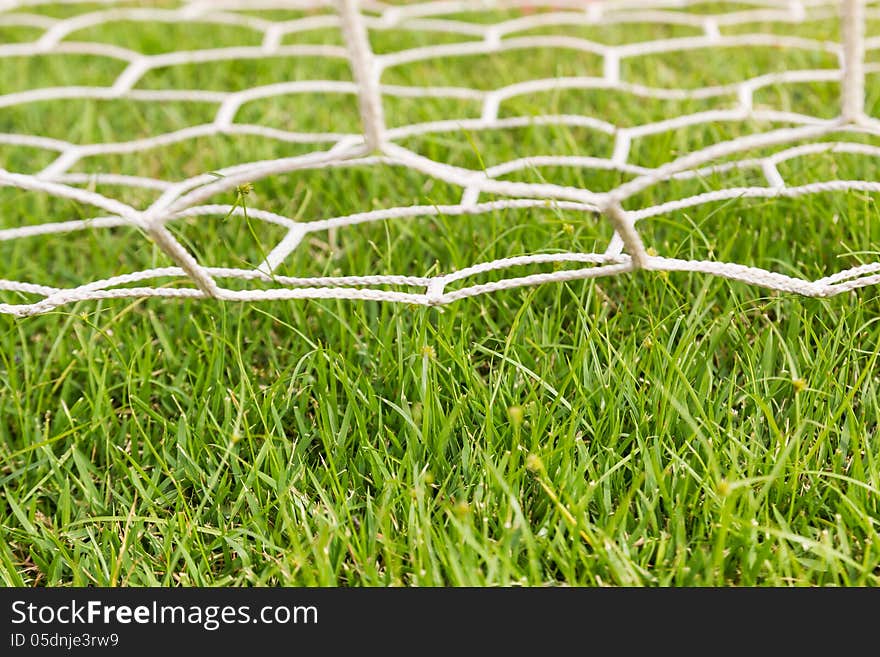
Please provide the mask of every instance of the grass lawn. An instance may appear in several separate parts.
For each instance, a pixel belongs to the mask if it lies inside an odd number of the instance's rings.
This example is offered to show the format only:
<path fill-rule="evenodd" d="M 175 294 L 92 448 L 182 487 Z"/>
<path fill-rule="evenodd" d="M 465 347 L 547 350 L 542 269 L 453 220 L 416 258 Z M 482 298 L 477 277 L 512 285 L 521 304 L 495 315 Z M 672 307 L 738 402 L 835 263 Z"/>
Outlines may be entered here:
<path fill-rule="evenodd" d="M 646 273 L 501 291 L 434 308 L 367 301 L 229 302 L 125 299 L 69 305 L 26 320 L 0 314 L 0 581 L 7 585 L 880 585 L 880 294 L 872 287 L 822 300 L 780 294 L 704 275 Z M 604 250 L 613 232 L 607 222 L 588 214 L 550 208 L 389 220 L 311 234 L 277 270 L 290 276 L 444 273 L 508 255 Z M 646 245 L 664 256 L 737 262 L 814 279 L 878 257 L 880 221 L 876 195 L 835 191 L 792 200 L 728 200 L 648 219 L 639 224 Z M 247 205 L 307 221 L 400 205 L 459 203 L 462 189 L 405 169 L 379 165 L 293 173 L 255 181 Z M 216 102 L 69 99 L 0 107 L 0 133 L 38 134 L 78 144 L 130 141 L 213 121 Z M 0 278 L 66 287 L 172 262 L 139 232 L 123 227 L 0 242 Z M 528 155 L 612 155 L 613 138 L 587 128 L 532 125 L 516 129 L 448 132 L 402 138 L 400 144 L 438 161 L 478 169 Z M 738 81 L 775 70 L 836 67 L 835 57 L 806 49 L 754 47 L 635 57 L 621 62 L 622 79 L 650 86 L 692 88 Z M 326 146 L 239 135 L 195 138 L 135 153 L 83 157 L 69 171 L 117 173 L 176 180 L 240 163 L 303 153 Z M 384 72 L 383 84 L 493 88 L 537 77 L 603 74 L 600 56 L 546 48 L 403 64 Z M 352 79 L 344 58 L 276 57 L 160 68 L 146 73 L 135 88 L 234 90 L 298 79 Z M 636 98 L 623 92 L 570 90 L 530 94 L 502 102 L 499 117 L 583 113 L 629 127 L 736 104 L 736 95 L 682 101 Z M 148 53 L 260 44 L 260 32 L 230 25 L 152 24 L 117 21 L 73 31 L 65 40 L 108 43 Z M 252 268 L 285 233 L 277 226 L 239 218 L 201 217 L 172 222 L 168 227 L 205 265 Z M 245 103 L 235 121 L 298 131 L 359 131 L 354 96 L 327 93 L 290 95 Z M 50 54 L 0 58 L 0 94 L 51 86 L 111 85 L 125 64 L 105 56 Z M 782 125 L 742 120 L 674 130 L 634 140 L 629 163 L 653 167 L 714 142 Z M 0 186 L 0 228 L 91 217 L 94 209 L 44 194 Z M 789 185 L 832 179 L 878 179 L 877 158 L 825 152 L 788 160 L 778 168 Z M 831 118 L 839 105 L 837 84 L 776 84 L 755 93 L 755 106 Z M 557 33 L 612 44 L 700 34 L 692 25 L 637 23 L 606 27 L 545 27 L 522 34 Z M 481 115 L 479 101 L 386 97 L 388 126 Z M 758 171 L 736 170 L 652 187 L 630 203 L 636 208 L 724 186 L 766 184 Z M 608 190 L 631 175 L 572 166 L 515 171 L 504 178 Z M 453 34 L 391 29 L 372 31 L 373 48 L 382 53 L 464 38 Z M 836 20 L 760 23 L 722 29 L 722 33 L 772 32 L 837 39 Z M 58 155 L 50 150 L 0 143 L 0 169 L 36 174 Z M 0 43 L 35 40 L 44 32 L 38 20 L 10 20 L 0 11 Z M 88 182 L 84 186 L 143 208 L 161 192 Z M 286 35 L 284 43 L 342 44 L 339 30 L 324 28 Z M 31 6 L 16 13 L 60 17 L 101 9 L 96 4 Z M 446 18 L 486 23 L 517 17 L 517 12 L 483 12 Z M 880 79 L 868 76 L 868 113 L 879 115 Z M 740 8 L 730 2 L 694 6 L 690 12 L 717 13 Z M 297 11 L 249 11 L 274 21 L 298 18 Z M 842 133 L 833 140 L 876 143 L 876 138 Z M 0 302 L 35 300 L 17 293 L 0 292 Z M 514 275 L 553 270 L 535 265 L 517 268 Z M 175 7 L 174 1 L 127 5 Z"/>

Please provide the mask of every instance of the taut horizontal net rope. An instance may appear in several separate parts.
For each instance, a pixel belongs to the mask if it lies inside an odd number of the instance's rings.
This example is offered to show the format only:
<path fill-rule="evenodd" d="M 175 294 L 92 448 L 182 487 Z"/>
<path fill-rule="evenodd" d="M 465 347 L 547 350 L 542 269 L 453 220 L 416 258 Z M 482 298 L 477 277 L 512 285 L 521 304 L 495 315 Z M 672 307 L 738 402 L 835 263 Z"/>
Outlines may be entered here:
<path fill-rule="evenodd" d="M 172 263 L 93 280 L 87 270 L 70 286 L 4 278 L 0 263 L 0 291 L 21 293 L 21 302 L 0 303 L 0 313 L 29 316 L 77 301 L 130 297 L 206 297 L 243 301 L 308 298 L 361 299 L 437 305 L 497 290 L 627 273 L 637 270 L 699 272 L 802 295 L 826 297 L 880 282 L 880 261 L 865 262 L 814 281 L 736 262 L 668 257 L 645 246 L 641 227 L 648 220 L 734 199 L 786 199 L 847 192 L 880 193 L 880 181 L 839 179 L 788 185 L 779 167 L 789 161 L 821 153 L 851 154 L 868 159 L 880 157 L 880 146 L 830 136 L 880 136 L 880 121 L 865 113 L 865 79 L 880 69 L 867 55 L 880 50 L 880 37 L 865 36 L 866 20 L 880 18 L 880 9 L 862 0 L 836 2 L 752 0 L 725 8 L 687 0 L 554 1 L 444 0 L 403 4 L 349 0 L 193 0 L 175 5 L 156 3 L 0 0 L 0 29 L 29 31 L 35 38 L 0 45 L 0 62 L 57 55 L 105 58 L 118 63 L 120 71 L 111 84 L 6 89 L 0 72 L 0 110 L 87 99 L 106 101 L 121 99 L 151 104 L 191 102 L 215 108 L 211 121 L 131 140 L 84 143 L 16 130 L 0 131 L 0 146 L 30 148 L 53 157 L 40 171 L 22 172 L 0 159 L 0 186 L 70 201 L 85 209 L 78 216 L 52 217 L 28 225 L 0 206 L 0 244 L 92 231 L 112 240 L 113 229 L 132 227 L 162 250 Z M 452 272 L 439 263 L 439 273 L 404 271 L 351 275 L 293 276 L 280 274 L 281 266 L 316 233 L 404 219 L 475 216 L 501 211 L 527 211 L 547 207 L 609 222 L 614 232 L 603 251 L 530 253 L 486 261 Z M 352 167 L 406 169 L 461 190 L 458 202 L 381 207 L 337 216 L 301 217 L 240 204 L 216 203 L 217 199 L 269 177 Z M 626 79 L 626 62 L 634 58 L 675 54 L 688 57 L 708 49 L 780 48 L 823 53 L 835 59 L 837 67 L 777 71 L 722 84 L 695 87 L 653 86 Z M 612 141 L 611 153 L 532 154 L 482 168 L 468 168 L 436 159 L 403 145 L 413 137 L 441 135 L 465 142 L 463 135 L 537 125 L 564 126 L 591 131 Z M 392 84 L 384 80 L 390 71 L 422 62 L 548 48 L 561 58 L 584 53 L 602 64 L 597 74 L 544 77 L 493 87 Z M 219 135 L 247 135 L 310 148 L 293 156 L 249 161 L 187 177 L 181 171 L 163 170 L 147 176 L 89 170 L 86 165 L 96 157 L 139 154 L 156 148 Z M 340 60 L 351 72 L 349 79 L 298 79 L 237 89 L 147 88 L 140 84 L 151 72 L 188 65 L 259 60 L 269 58 Z M 524 97 L 567 89 L 622 93 L 637 103 L 647 99 L 678 101 L 736 98 L 731 106 L 686 113 L 639 125 L 619 125 L 614 116 L 548 112 L 529 116 L 505 115 L 505 103 Z M 255 266 L 236 268 L 204 263 L 172 229 L 176 222 L 210 217 L 265 222 L 284 232 Z M 226 26 L 259 34 L 259 44 L 144 53 L 115 44 L 79 39 L 77 33 L 121 21 L 146 24 Z M 247 122 L 240 117 L 249 103 L 299 94 L 348 97 L 359 107 L 359 130 L 301 131 Z M 768 123 L 770 129 L 714 142 L 651 167 L 632 161 L 633 143 L 655 135 L 749 120 Z M 836 116 L 825 118 L 754 103 L 755 95 L 778 84 L 832 84 L 840 86 Z M 387 100 L 452 99 L 480 104 L 480 116 L 386 125 Z M 510 174 L 540 167 L 577 168 L 621 173 L 623 182 L 599 191 L 546 178 L 539 182 L 511 181 Z M 608 44 L 553 28 L 632 25 L 685 26 L 690 34 Z M 692 181 L 731 171 L 755 171 L 765 183 L 727 186 L 642 204 L 646 191 L 661 198 L 670 182 Z M 795 24 L 840 16 L 841 36 L 835 40 L 735 29 L 757 23 Z M 373 52 L 370 34 L 391 30 L 427 32 L 444 36 L 435 43 L 388 52 Z M 95 191 L 103 186 L 153 192 L 157 197 L 141 206 Z M 313 30 L 338 30 L 339 43 L 288 43 L 288 37 Z M 553 270 L 515 276 L 518 266 L 547 265 Z M 48 4 L 70 8 L 58 16 L 37 11 Z M 294 18 L 275 15 L 280 9 L 302 12 Z M 495 21 L 468 19 L 481 12 Z M 478 282 L 486 273 L 496 274 L 490 282 Z M 232 288 L 226 281 L 254 282 Z"/>

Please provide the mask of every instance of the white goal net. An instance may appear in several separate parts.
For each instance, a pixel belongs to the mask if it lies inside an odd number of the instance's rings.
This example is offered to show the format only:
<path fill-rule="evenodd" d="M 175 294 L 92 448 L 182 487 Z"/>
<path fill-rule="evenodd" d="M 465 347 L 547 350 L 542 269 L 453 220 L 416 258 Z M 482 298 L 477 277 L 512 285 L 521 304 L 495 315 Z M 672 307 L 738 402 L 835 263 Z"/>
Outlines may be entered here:
<path fill-rule="evenodd" d="M 35 223 L 22 222 L 8 207 L 0 207 L 0 243 L 90 231 L 112 241 L 114 228 L 133 227 L 170 257 L 171 264 L 97 279 L 91 271 L 77 272 L 83 279 L 64 286 L 6 276 L 0 261 L 0 291 L 21 295 L 19 300 L 0 304 L 0 313 L 29 316 L 77 301 L 129 297 L 207 297 L 240 301 L 309 298 L 364 299 L 435 305 L 507 288 L 628 273 L 637 270 L 699 272 L 802 295 L 827 296 L 880 282 L 880 262 L 867 262 L 815 280 L 721 260 L 671 258 L 644 245 L 641 229 L 649 220 L 732 199 L 809 197 L 852 191 L 880 193 L 880 181 L 839 179 L 789 185 L 778 167 L 791 159 L 828 151 L 877 158 L 880 148 L 863 141 L 829 139 L 837 135 L 880 136 L 880 121 L 865 114 L 865 78 L 880 69 L 866 54 L 880 49 L 880 37 L 865 36 L 866 18 L 880 18 L 880 10 L 862 0 L 750 0 L 691 11 L 694 0 L 442 0 L 407 3 L 347 0 L 191 0 L 187 2 L 51 2 L 78 10 L 54 15 L 39 12 L 44 0 L 0 0 L 0 29 L 30 29 L 36 38 L 0 45 L 0 110 L 85 99 L 128 99 L 142 103 L 197 102 L 216 108 L 209 122 L 138 139 L 89 143 L 14 130 L 0 131 L 0 146 L 22 146 L 52 155 L 40 171 L 22 172 L 0 158 L 0 186 L 69 201 L 83 208 L 79 216 L 48 216 Z M 440 262 L 438 272 L 404 271 L 294 277 L 277 270 L 309 236 L 330 230 L 353 231 L 363 224 L 549 207 L 608 222 L 614 231 L 604 251 L 531 253 L 480 262 L 454 272 Z M 461 190 L 458 203 L 371 208 L 340 216 L 289 216 L 257 207 L 216 203 L 244 186 L 272 177 L 333 168 L 379 166 L 408 169 Z M 757 47 L 817 51 L 834 56 L 836 67 L 777 71 L 729 83 L 691 88 L 651 86 L 626 79 L 624 63 L 632 58 L 676 53 L 687 59 L 708 48 L 749 50 Z M 464 141 L 463 134 L 537 124 L 579 127 L 605 136 L 613 145 L 610 153 L 531 154 L 478 170 L 440 161 L 402 145 L 407 137 L 437 134 Z M 429 60 L 485 57 L 499 52 L 551 48 L 559 59 L 586 52 L 601 62 L 600 74 L 528 79 L 490 89 L 450 86 L 389 84 L 384 75 L 393 68 Z M 88 170 L 95 156 L 142 153 L 154 148 L 214 135 L 251 135 L 310 147 L 310 151 L 276 159 L 248 161 L 187 177 L 179 170 L 162 170 L 148 176 Z M 349 79 L 294 80 L 234 90 L 200 89 L 197 81 L 175 88 L 149 89 L 138 84 L 151 70 L 186 65 L 270 58 L 334 58 L 350 65 Z M 645 99 L 735 99 L 730 106 L 677 115 L 641 125 L 617 125 L 614 117 L 571 113 L 510 116 L 500 111 L 511 99 L 552 90 L 620 91 L 637 103 Z M 285 232 L 254 267 L 231 268 L 203 261 L 170 230 L 179 221 L 227 216 L 232 221 L 245 218 L 275 225 Z M 80 39 L 78 32 L 119 21 L 154 24 L 236 26 L 259 33 L 260 45 L 180 49 L 149 55 L 118 45 Z M 295 94 L 345 95 L 358 105 L 359 131 L 304 132 L 244 122 L 240 111 L 250 102 Z M 121 71 L 111 85 L 4 89 L 3 61 L 51 55 L 106 57 L 121 63 Z M 653 167 L 632 163 L 631 146 L 640 139 L 673 131 L 747 120 L 763 121 L 776 127 L 680 153 Z M 758 91 L 777 84 L 839 84 L 838 102 L 830 119 L 752 102 Z M 390 98 L 423 99 L 450 98 L 479 102 L 481 116 L 386 125 L 386 101 Z M 554 26 L 617 26 L 630 24 L 685 25 L 695 33 L 610 44 L 552 31 Z M 508 174 L 532 167 L 570 167 L 627 174 L 613 189 L 595 190 L 547 179 L 539 183 L 510 180 Z M 724 186 L 681 197 L 663 191 L 671 181 L 695 180 L 730 170 L 753 170 L 763 177 L 763 184 Z M 840 17 L 839 40 L 731 29 L 760 22 L 792 24 Z M 371 31 L 425 31 L 457 38 L 391 52 L 372 51 Z M 313 29 L 339 29 L 341 45 L 288 43 L 285 36 Z M 117 199 L 104 189 L 144 189 L 157 194 L 142 207 Z M 464 20 L 460 14 L 517 9 L 494 22 Z M 289 20 L 272 12 L 318 10 Z M 544 271 L 517 275 L 518 268 L 542 264 Z M 663 202 L 641 205 L 646 189 Z M 479 276 L 493 272 L 489 283 Z"/>

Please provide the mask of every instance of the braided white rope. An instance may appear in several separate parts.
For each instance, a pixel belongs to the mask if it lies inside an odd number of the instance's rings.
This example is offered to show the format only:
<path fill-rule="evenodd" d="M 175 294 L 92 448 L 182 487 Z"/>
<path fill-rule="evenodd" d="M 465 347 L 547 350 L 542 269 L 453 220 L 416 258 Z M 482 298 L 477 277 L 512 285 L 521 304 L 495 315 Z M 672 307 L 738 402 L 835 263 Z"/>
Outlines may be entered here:
<path fill-rule="evenodd" d="M 360 12 L 357 0 L 337 0 L 344 38 L 348 48 L 349 59 L 358 91 L 360 112 L 362 120 L 362 127 L 367 146 L 371 152 L 380 150 L 383 142 L 385 130 L 381 91 L 379 82 L 381 73 L 370 46 L 367 30 Z"/>
<path fill-rule="evenodd" d="M 0 278 L 0 290 L 43 297 L 34 303 L 0 304 L 0 313 L 26 316 L 78 301 L 128 297 L 213 298 L 242 301 L 307 298 L 364 299 L 435 305 L 502 289 L 619 274 L 635 270 L 699 272 L 806 296 L 829 296 L 880 282 L 880 263 L 865 264 L 813 281 L 732 263 L 665 258 L 646 249 L 638 230 L 640 220 L 734 198 L 791 198 L 850 190 L 879 193 L 880 182 L 836 180 L 789 187 L 776 166 L 791 159 L 827 151 L 880 158 L 880 147 L 860 143 L 817 141 L 844 132 L 880 136 L 880 121 L 865 115 L 865 74 L 880 72 L 880 64 L 865 63 L 865 52 L 880 49 L 880 38 L 864 36 L 865 18 L 880 18 L 880 9 L 859 0 L 747 0 L 753 8 L 713 14 L 689 13 L 687 9 L 701 0 L 436 0 L 397 6 L 366 0 L 189 0 L 176 9 L 131 8 L 116 0 L 99 0 L 108 8 L 57 19 L 27 11 L 51 0 L 0 0 L 0 25 L 42 29 L 35 42 L 0 44 L 0 58 L 55 54 L 93 55 L 123 61 L 126 67 L 109 87 L 68 86 L 3 93 L 0 80 L 0 109 L 41 101 L 120 98 L 141 102 L 188 101 L 217 105 L 213 122 L 127 142 L 82 144 L 30 134 L 0 134 L 0 145 L 26 146 L 57 153 L 56 159 L 36 175 L 4 170 L 0 161 L 0 185 L 72 200 L 107 213 L 93 218 L 17 226 L 14 217 L 0 217 L 0 242 L 123 226 L 138 226 L 177 266 L 145 270 L 66 288 Z M 501 259 L 434 276 L 390 275 L 291 277 L 274 272 L 310 233 L 367 223 L 548 207 L 569 211 L 604 214 L 616 231 L 605 252 L 535 254 Z M 301 221 L 249 207 L 247 217 L 284 227 L 286 234 L 253 270 L 201 265 L 167 228 L 167 223 L 190 217 L 241 216 L 241 208 L 209 203 L 212 198 L 243 183 L 295 171 L 381 164 L 413 170 L 463 189 L 460 204 L 386 208 L 337 217 Z M 648 87 L 621 79 L 621 63 L 628 58 L 706 48 L 745 48 L 761 46 L 804 49 L 837 55 L 841 69 L 802 70 L 768 74 L 726 85 L 688 89 Z M 520 158 L 478 171 L 431 160 L 398 144 L 402 139 L 419 135 L 515 128 L 532 125 L 577 126 L 614 137 L 612 157 L 546 155 Z M 392 68 L 443 57 L 471 56 L 544 47 L 590 53 L 603 59 L 602 75 L 530 80 L 488 90 L 459 87 L 427 87 L 381 84 L 382 73 Z M 306 155 L 246 163 L 183 180 L 71 171 L 74 166 L 101 155 L 132 153 L 218 134 L 247 135 L 323 147 Z M 267 57 L 313 56 L 349 60 L 353 80 L 292 81 L 236 91 L 135 88 L 147 73 L 160 67 Z M 502 104 L 517 97 L 561 89 L 612 90 L 638 97 L 677 100 L 737 97 L 735 108 L 704 111 L 637 126 L 617 126 L 606 117 L 559 115 L 498 117 Z M 76 31 L 118 20 L 173 23 L 197 22 L 236 26 L 262 34 L 262 44 L 145 55 L 123 47 L 75 40 Z M 362 132 L 298 132 L 236 122 L 239 110 L 250 101 L 304 93 L 351 95 L 357 99 Z M 629 161 L 633 140 L 684 128 L 750 119 L 791 125 L 714 144 L 657 167 L 638 166 Z M 840 117 L 829 121 L 799 113 L 753 108 L 754 93 L 773 84 L 830 82 L 841 83 Z M 521 35 L 538 27 L 626 24 L 631 22 L 683 25 L 701 30 L 701 35 L 610 45 L 555 34 Z M 465 99 L 482 103 L 481 117 L 386 127 L 382 102 L 384 97 Z M 652 186 L 739 169 L 762 171 L 768 185 L 720 189 L 627 210 L 626 202 Z M 542 166 L 579 167 L 620 171 L 633 177 L 606 193 L 552 183 L 524 183 L 502 179 L 515 171 Z M 754 22 L 823 20 L 840 12 L 842 43 L 775 34 L 727 34 L 728 27 Z M 378 55 L 370 49 L 368 30 L 427 30 L 459 35 L 469 40 Z M 156 190 L 160 198 L 142 210 L 81 187 L 93 183 Z M 496 24 L 478 24 L 452 17 L 473 10 L 550 7 Z M 564 263 L 584 266 L 481 283 L 466 283 L 481 275 L 521 266 Z M 340 29 L 345 45 L 282 44 L 286 35 L 320 28 Z M 321 13 L 285 21 L 268 20 L 244 9 L 322 9 Z M 225 278 L 259 282 L 268 289 L 232 290 L 217 283 Z M 786 147 L 759 158 L 735 158 L 756 148 Z M 189 279 L 195 287 L 163 287 L 161 279 Z M 415 288 L 412 292 L 393 290 L 388 286 Z M 483 193 L 500 198 L 481 202 Z M 86 0 L 60 0 L 73 6 Z"/>
<path fill-rule="evenodd" d="M 841 116 L 844 121 L 858 123 L 864 119 L 865 90 L 864 73 L 864 58 L 865 54 L 864 33 L 864 7 L 863 0 L 845 0 L 841 5 L 843 56 L 842 107 Z"/>

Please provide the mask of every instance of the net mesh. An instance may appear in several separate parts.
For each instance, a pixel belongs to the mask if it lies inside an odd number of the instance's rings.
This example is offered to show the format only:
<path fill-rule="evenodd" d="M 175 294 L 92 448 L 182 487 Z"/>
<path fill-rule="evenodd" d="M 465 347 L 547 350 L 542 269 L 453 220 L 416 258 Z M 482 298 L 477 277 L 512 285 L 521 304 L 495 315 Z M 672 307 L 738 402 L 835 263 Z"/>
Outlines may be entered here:
<path fill-rule="evenodd" d="M 33 10 L 42 0 L 0 0 L 0 27 L 36 30 L 35 40 L 0 45 L 0 59 L 87 55 L 121 61 L 121 72 L 109 86 L 63 86 L 9 91 L 0 79 L 0 110 L 41 102 L 61 104 L 72 99 L 127 99 L 147 103 L 190 101 L 217 107 L 211 122 L 124 142 L 81 143 L 15 131 L 0 133 L 0 145 L 23 146 L 54 154 L 50 163 L 39 171 L 25 174 L 0 161 L 0 185 L 68 200 L 91 210 L 82 218 L 50 217 L 40 223 L 24 225 L 6 209 L 0 221 L 0 241 L 38 240 L 49 235 L 132 227 L 166 253 L 174 265 L 129 272 L 98 280 L 83 279 L 63 288 L 34 281 L 0 280 L 0 290 L 22 294 L 20 302 L 0 303 L 0 312 L 24 317 L 77 301 L 124 297 L 207 297 L 242 301 L 307 298 L 365 299 L 436 305 L 501 289 L 627 273 L 636 270 L 700 272 L 801 295 L 828 296 L 880 282 L 880 262 L 867 262 L 815 281 L 732 262 L 666 257 L 643 244 L 642 221 L 736 198 L 780 199 L 847 191 L 879 192 L 880 183 L 862 179 L 788 185 L 778 166 L 799 157 L 828 152 L 878 157 L 880 146 L 828 136 L 880 134 L 880 121 L 865 114 L 865 76 L 880 71 L 864 54 L 880 49 L 880 38 L 865 36 L 866 18 L 880 18 L 880 10 L 862 0 L 781 2 L 762 0 L 695 11 L 688 0 L 623 0 L 615 2 L 446 0 L 403 4 L 363 1 L 195 0 L 164 8 L 106 0 L 56 18 Z M 439 216 L 473 215 L 551 207 L 610 222 L 614 232 L 604 251 L 535 253 L 497 259 L 427 276 L 405 271 L 371 275 L 294 277 L 279 274 L 280 265 L 312 234 L 370 223 Z M 214 203 L 217 197 L 271 176 L 338 167 L 375 167 L 381 165 L 404 168 L 460 189 L 460 202 L 377 208 L 342 216 L 306 219 L 248 206 Z M 812 50 L 836 57 L 837 67 L 775 72 L 729 83 L 691 88 L 649 86 L 626 79 L 624 64 L 629 58 L 670 54 L 693 58 L 706 49 L 759 48 Z M 526 156 L 477 170 L 442 162 L 402 145 L 410 137 L 444 134 L 462 140 L 462 134 L 535 125 L 569 126 L 604 134 L 614 145 L 609 157 L 590 154 Z M 487 90 L 464 87 L 394 85 L 382 81 L 389 70 L 419 62 L 549 48 L 562 57 L 585 52 L 601 61 L 601 74 L 531 79 Z M 295 156 L 247 162 L 185 178 L 173 169 L 149 176 L 80 170 L 97 156 L 142 153 L 150 149 L 215 135 L 251 135 L 315 148 Z M 350 79 L 297 80 L 234 90 L 183 88 L 146 89 L 138 85 L 150 71 L 185 65 L 261 59 L 270 57 L 334 59 L 349 63 Z M 734 97 L 733 106 L 687 113 L 640 125 L 615 125 L 614 117 L 565 114 L 506 116 L 500 110 L 513 99 L 558 90 L 618 91 L 632 99 L 697 100 Z M 255 267 L 230 268 L 199 261 L 170 228 L 185 218 L 243 217 L 279 226 L 283 234 Z M 147 24 L 235 26 L 261 34 L 259 45 L 143 53 L 107 43 L 78 40 L 76 32 L 122 20 Z M 246 103 L 293 94 L 344 95 L 357 103 L 361 123 L 357 132 L 301 132 L 238 121 Z M 639 139 L 702 126 L 756 120 L 777 127 L 712 143 L 652 167 L 631 162 L 632 145 Z M 832 119 L 760 106 L 753 101 L 755 93 L 778 84 L 839 84 L 839 104 Z M 463 99 L 481 104 L 481 116 L 387 126 L 383 110 L 388 99 Z M 610 45 L 551 30 L 558 26 L 617 26 L 633 24 L 686 25 L 699 33 Z M 538 167 L 580 168 L 625 173 L 624 181 L 603 192 L 547 180 L 536 183 L 505 179 L 512 173 Z M 731 28 L 769 22 L 791 24 L 840 16 L 841 39 L 823 40 L 782 33 L 740 32 Z M 761 174 L 764 184 L 723 186 L 683 197 L 663 197 L 664 185 L 749 169 Z M 368 33 L 375 30 L 416 30 L 456 37 L 453 41 L 374 54 Z M 97 184 L 154 191 L 158 197 L 140 207 L 95 191 Z M 316 29 L 340 30 L 340 44 L 285 44 L 286 36 Z M 493 22 L 467 20 L 462 14 L 517 9 L 520 14 Z M 272 10 L 316 10 L 293 19 L 274 16 Z M 514 276 L 523 265 L 542 265 L 553 270 Z M 661 203 L 639 204 L 648 189 Z M 494 280 L 479 283 L 479 275 L 494 272 Z M 81 4 L 54 0 L 52 6 Z M 235 278 L 248 284 L 228 285 Z"/>

